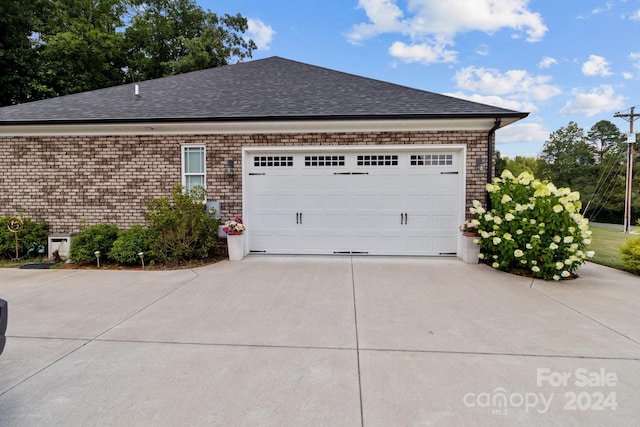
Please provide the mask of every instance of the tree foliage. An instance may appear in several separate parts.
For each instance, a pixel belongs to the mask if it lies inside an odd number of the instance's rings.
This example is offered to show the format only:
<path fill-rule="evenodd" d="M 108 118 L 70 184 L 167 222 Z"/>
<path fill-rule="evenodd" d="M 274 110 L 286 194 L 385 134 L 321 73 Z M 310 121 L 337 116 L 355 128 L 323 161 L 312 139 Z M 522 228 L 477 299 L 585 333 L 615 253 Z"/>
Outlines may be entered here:
<path fill-rule="evenodd" d="M 199 185 L 187 192 L 181 185 L 177 185 L 173 188 L 171 198 L 164 197 L 151 200 L 146 204 L 149 211 L 147 217 L 149 228 L 149 247 L 155 257 L 162 262 L 170 264 L 197 259 L 202 259 L 212 255 L 217 245 L 219 221 L 208 214 L 205 209 L 206 191 Z"/>
<path fill-rule="evenodd" d="M 0 101 L 1 106 L 84 91 L 223 65 L 250 57 L 256 45 L 242 35 L 247 31 L 247 19 L 238 14 L 220 16 L 197 5 L 194 0 L 20 0 L 0 0 L 0 83 L 3 89 Z"/>
<path fill-rule="evenodd" d="M 622 223 L 625 194 L 626 150 L 625 136 L 616 125 L 605 119 L 594 124 L 586 134 L 576 123 L 572 122 L 550 134 L 549 140 L 544 144 L 543 150 L 539 158 L 519 158 L 507 160 L 506 169 L 519 173 L 522 169 L 534 173 L 542 179 L 549 180 L 563 186 L 568 186 L 580 192 L 584 203 L 582 212 L 592 220 Z M 632 197 L 632 218 L 640 218 L 640 197 Z M 633 188 L 637 190 L 640 186 L 640 173 L 634 168 Z"/>
<path fill-rule="evenodd" d="M 545 142 L 542 153 L 540 157 L 541 162 L 540 169 L 544 178 L 548 179 L 558 185 L 564 187 L 578 187 L 580 183 L 579 180 L 586 175 L 595 163 L 595 160 L 590 146 L 587 142 L 583 129 L 578 126 L 576 122 L 570 122 L 567 126 L 554 131 L 550 136 L 549 140 Z"/>
<path fill-rule="evenodd" d="M 205 11 L 191 0 L 153 0 L 140 3 L 129 27 L 125 30 L 125 44 L 129 61 L 129 73 L 133 79 L 142 80 L 224 65 L 231 59 L 241 60 L 251 55 L 251 51 L 256 47 L 252 41 L 243 39 L 242 35 L 247 29 L 247 19 L 239 15 L 232 16 L 227 14 L 221 17 L 209 11 Z"/>
<path fill-rule="evenodd" d="M 601 162 L 605 154 L 611 150 L 619 150 L 623 147 L 625 139 L 625 135 L 621 133 L 618 127 L 612 122 L 605 120 L 601 120 L 593 125 L 587 134 L 587 141 L 593 145 L 593 148 L 597 154 L 598 160 Z"/>

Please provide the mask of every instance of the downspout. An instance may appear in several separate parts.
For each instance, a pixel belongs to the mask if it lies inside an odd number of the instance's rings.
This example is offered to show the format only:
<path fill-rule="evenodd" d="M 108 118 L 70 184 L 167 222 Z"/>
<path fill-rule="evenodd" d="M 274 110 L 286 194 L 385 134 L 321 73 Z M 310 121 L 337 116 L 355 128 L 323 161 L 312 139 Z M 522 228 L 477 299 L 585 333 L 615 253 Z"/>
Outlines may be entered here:
<path fill-rule="evenodd" d="M 493 145 L 494 147 L 495 134 L 496 130 L 500 128 L 501 124 L 501 118 L 495 118 L 494 126 L 489 130 L 487 138 L 488 145 L 487 170 L 487 183 L 491 183 L 493 179 L 493 173 L 495 165 L 493 161 L 494 153 Z M 491 201 L 488 191 L 486 194 L 486 202 L 487 210 L 489 210 L 493 207 L 491 205 Z"/>

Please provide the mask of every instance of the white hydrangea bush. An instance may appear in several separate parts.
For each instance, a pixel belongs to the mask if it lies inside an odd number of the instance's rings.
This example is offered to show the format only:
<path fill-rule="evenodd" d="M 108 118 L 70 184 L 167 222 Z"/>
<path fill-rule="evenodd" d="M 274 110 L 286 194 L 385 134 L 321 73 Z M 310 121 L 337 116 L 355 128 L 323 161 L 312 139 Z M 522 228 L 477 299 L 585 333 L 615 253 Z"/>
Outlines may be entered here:
<path fill-rule="evenodd" d="M 536 179 L 532 174 L 525 172 L 516 177 L 506 169 L 499 178 L 494 178 L 493 182 L 487 185 L 493 208 L 488 212 L 479 201 L 474 200 L 470 211 L 474 216 L 473 220 L 478 226 L 479 236 L 477 242 L 480 246 L 480 258 L 486 263 L 497 269 L 528 274 L 534 277 L 549 280 L 557 280 L 570 277 L 587 258 L 594 255 L 593 251 L 587 251 L 591 234 L 588 225 L 588 220 L 579 213 L 581 206 L 579 193 L 566 188 L 556 188 L 552 183 Z"/>

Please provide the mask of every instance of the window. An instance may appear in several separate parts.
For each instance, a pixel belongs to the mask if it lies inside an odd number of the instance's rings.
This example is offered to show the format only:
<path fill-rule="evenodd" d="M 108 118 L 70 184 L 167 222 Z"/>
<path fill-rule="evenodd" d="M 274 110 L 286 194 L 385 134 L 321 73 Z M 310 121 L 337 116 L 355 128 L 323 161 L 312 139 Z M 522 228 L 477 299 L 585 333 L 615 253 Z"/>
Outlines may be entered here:
<path fill-rule="evenodd" d="M 398 166 L 398 155 L 357 155 L 357 166 Z"/>
<path fill-rule="evenodd" d="M 190 190 L 197 185 L 206 188 L 206 155 L 205 146 L 199 146 L 191 145 L 182 147 L 182 183 L 186 190 Z"/>
<path fill-rule="evenodd" d="M 305 166 L 345 166 L 345 156 L 339 155 L 314 155 L 312 156 L 305 156 Z"/>
<path fill-rule="evenodd" d="M 411 155 L 411 166 L 449 166 L 453 165 L 453 154 L 426 154 L 422 155 Z"/>
<path fill-rule="evenodd" d="M 254 167 L 289 167 L 293 166 L 293 156 L 254 156 Z"/>

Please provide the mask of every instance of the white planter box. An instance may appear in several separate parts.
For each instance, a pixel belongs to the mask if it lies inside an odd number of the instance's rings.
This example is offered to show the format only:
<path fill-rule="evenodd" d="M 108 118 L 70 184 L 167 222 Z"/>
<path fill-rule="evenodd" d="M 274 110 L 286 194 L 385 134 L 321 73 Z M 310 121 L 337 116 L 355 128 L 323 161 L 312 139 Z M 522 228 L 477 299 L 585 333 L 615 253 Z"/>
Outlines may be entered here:
<path fill-rule="evenodd" d="M 474 239 L 479 238 L 476 236 L 463 236 L 462 258 L 465 263 L 472 264 L 477 264 L 479 259 L 478 257 L 480 249 L 479 244 L 473 243 Z"/>
<path fill-rule="evenodd" d="M 244 256 L 244 234 L 238 234 L 234 235 L 227 235 L 227 243 L 229 258 L 230 261 L 241 261 Z"/>

